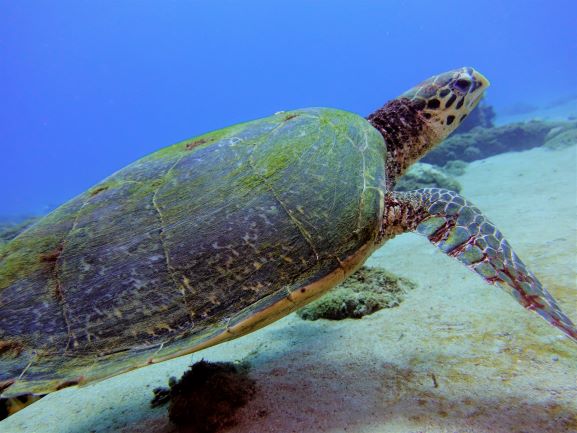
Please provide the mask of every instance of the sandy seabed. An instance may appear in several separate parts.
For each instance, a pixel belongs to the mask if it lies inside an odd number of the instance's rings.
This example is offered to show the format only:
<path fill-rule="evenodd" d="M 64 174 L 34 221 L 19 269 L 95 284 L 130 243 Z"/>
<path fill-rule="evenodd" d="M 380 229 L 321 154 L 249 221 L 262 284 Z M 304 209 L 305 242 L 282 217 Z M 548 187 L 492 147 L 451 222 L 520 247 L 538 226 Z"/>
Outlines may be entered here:
<path fill-rule="evenodd" d="M 180 376 L 190 363 L 203 358 L 210 361 L 248 360 L 252 366 L 251 374 L 258 386 L 257 396 L 237 414 L 239 423 L 226 431 L 233 433 L 279 432 L 496 433 L 577 433 L 577 346 L 533 313 L 525 311 L 511 297 L 497 287 L 486 285 L 480 278 L 430 245 L 426 239 L 408 233 L 389 242 L 369 259 L 367 265 L 384 267 L 419 284 L 398 308 L 384 310 L 359 320 L 307 322 L 293 314 L 249 336 L 182 358 L 152 366 L 78 389 L 66 389 L 51 395 L 0 423 L 0 432 L 124 432 L 186 432 L 169 424 L 165 407 L 150 409 L 153 388 L 166 385 L 169 376 Z M 577 146 L 558 151 L 539 148 L 519 153 L 503 154 L 472 163 L 459 179 L 463 187 L 462 194 L 481 208 L 505 235 L 519 255 L 557 299 L 572 320 L 577 321 Z"/>

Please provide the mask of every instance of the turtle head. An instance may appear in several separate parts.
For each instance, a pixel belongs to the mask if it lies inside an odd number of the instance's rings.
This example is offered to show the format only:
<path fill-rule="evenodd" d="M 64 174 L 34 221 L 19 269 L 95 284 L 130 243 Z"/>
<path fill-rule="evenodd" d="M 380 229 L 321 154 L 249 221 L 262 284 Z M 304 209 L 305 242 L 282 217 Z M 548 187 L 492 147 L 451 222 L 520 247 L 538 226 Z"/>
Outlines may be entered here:
<path fill-rule="evenodd" d="M 477 105 L 489 83 L 487 79 L 473 68 L 465 67 L 431 77 L 399 96 L 368 116 L 368 121 L 383 135 L 387 149 L 387 161 L 388 187 L 392 188 L 397 179 L 405 172 L 407 168 L 448 136 L 466 117 Z"/>
<path fill-rule="evenodd" d="M 409 99 L 413 107 L 418 110 L 431 133 L 434 141 L 440 142 L 456 129 L 479 102 L 485 90 L 489 85 L 489 81 L 481 74 L 471 67 L 463 67 L 431 77 L 403 94 L 399 97 Z"/>

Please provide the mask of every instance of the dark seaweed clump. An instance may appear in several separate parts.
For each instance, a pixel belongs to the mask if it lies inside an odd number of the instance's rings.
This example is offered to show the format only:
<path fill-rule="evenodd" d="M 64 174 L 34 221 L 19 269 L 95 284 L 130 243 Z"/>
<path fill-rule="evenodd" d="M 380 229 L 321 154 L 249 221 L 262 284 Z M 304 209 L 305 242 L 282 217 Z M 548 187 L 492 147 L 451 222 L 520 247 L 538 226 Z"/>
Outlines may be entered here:
<path fill-rule="evenodd" d="M 156 388 L 154 392 L 155 396 L 151 402 L 153 408 L 169 402 L 169 420 L 177 426 L 186 426 L 187 432 L 194 433 L 213 433 L 235 424 L 235 414 L 238 409 L 246 404 L 254 395 L 256 391 L 255 381 L 248 376 L 248 366 L 222 362 L 211 363 L 201 360 L 190 367 L 178 381 L 173 377 L 169 381 L 169 388 Z"/>
<path fill-rule="evenodd" d="M 384 308 L 397 307 L 403 301 L 405 292 L 416 287 L 414 283 L 406 279 L 397 276 L 379 268 L 372 268 L 364 266 L 338 286 L 320 299 L 300 309 L 297 313 L 302 319 L 309 320 L 325 319 L 338 320 L 349 318 L 359 318 Z"/>

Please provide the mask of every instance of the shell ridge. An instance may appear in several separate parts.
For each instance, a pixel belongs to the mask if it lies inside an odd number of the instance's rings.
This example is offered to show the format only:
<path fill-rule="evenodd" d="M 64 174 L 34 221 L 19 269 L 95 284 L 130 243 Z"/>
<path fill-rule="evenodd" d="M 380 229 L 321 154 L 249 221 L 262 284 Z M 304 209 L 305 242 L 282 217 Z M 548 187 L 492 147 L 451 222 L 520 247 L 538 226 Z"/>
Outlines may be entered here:
<path fill-rule="evenodd" d="M 189 302 L 187 298 L 186 289 L 178 280 L 171 265 L 169 251 L 164 236 L 165 219 L 157 202 L 157 196 L 160 190 L 165 184 L 172 170 L 178 165 L 185 155 L 181 155 L 175 162 L 166 172 L 161 178 L 158 187 L 156 188 L 151 200 L 152 204 L 158 215 L 159 223 L 159 238 L 165 260 L 167 271 L 176 287 L 180 291 L 182 295 L 185 307 L 187 311 L 191 326 L 192 328 L 193 321 L 190 308 L 189 307 Z"/>
<path fill-rule="evenodd" d="M 331 151 L 335 148 L 337 141 L 337 136 L 336 132 L 337 128 L 336 126 L 331 120 L 327 119 L 327 121 L 333 128 L 332 127 L 333 133 L 333 138 L 331 146 Z M 337 183 L 333 183 L 333 198 L 330 210 L 334 210 L 336 205 L 336 200 L 338 192 L 338 187 Z M 341 166 L 341 161 L 340 160 L 338 161 L 339 165 L 339 170 Z"/>
<path fill-rule="evenodd" d="M 330 211 L 331 212 L 335 209 L 338 192 L 338 185 L 335 181 L 333 184 L 333 197 L 331 206 Z M 332 148 L 331 151 L 336 145 L 337 138 L 336 135 L 336 131 L 333 131 L 333 140 L 331 148 Z M 338 171 L 341 171 L 342 163 L 341 159 L 338 162 Z"/>
<path fill-rule="evenodd" d="M 74 336 L 68 315 L 68 304 L 64 296 L 64 293 L 62 289 L 62 279 L 61 274 L 63 258 L 71 235 L 77 227 L 83 210 L 90 202 L 95 195 L 90 193 L 83 201 L 82 204 L 77 211 L 70 229 L 60 244 L 60 250 L 53 269 L 53 275 L 56 285 L 56 297 L 61 308 L 63 319 L 66 325 L 68 338 L 64 350 L 64 354 L 66 354 L 74 340 Z M 143 182 L 125 179 L 118 181 L 118 185 L 129 183 L 143 184 L 141 183 Z M 113 175 L 101 182 L 101 184 L 105 183 L 115 175 Z"/>
<path fill-rule="evenodd" d="M 310 145 L 299 157 L 294 163 L 300 162 L 304 157 L 310 153 L 311 149 L 315 148 L 321 141 L 323 137 L 320 132 L 315 142 Z M 331 150 L 335 148 L 337 140 L 336 128 L 334 124 L 329 120 L 327 120 L 327 123 L 334 127 L 331 129 L 333 138 L 331 146 Z M 336 198 L 338 194 L 338 189 L 339 187 L 337 183 L 334 183 L 333 188 L 333 198 L 331 206 L 330 211 L 334 210 L 336 206 Z M 313 229 L 318 231 L 318 227 L 308 221 L 300 222 L 302 221 L 298 220 L 303 226 L 303 228 L 307 225 Z M 320 116 L 307 116 L 309 117 L 318 119 Z M 341 161 L 338 161 L 338 167 L 341 168 Z"/>
<path fill-rule="evenodd" d="M 257 170 L 253 160 L 253 154 L 258 144 L 256 142 L 247 158 L 248 164 L 253 172 L 262 182 L 270 192 L 274 199 L 281 207 L 287 215 L 289 219 L 301 234 L 314 253 L 317 261 L 319 261 L 320 257 L 318 251 L 313 242 L 312 237 L 301 222 L 292 214 L 286 204 L 282 201 L 273 187 L 263 175 Z"/>
<path fill-rule="evenodd" d="M 68 336 L 66 345 L 64 349 L 64 353 L 68 352 L 70 346 L 74 339 L 74 335 L 72 331 L 71 324 L 68 315 L 68 304 L 64 296 L 62 289 L 62 280 L 61 273 L 63 257 L 65 251 L 71 235 L 77 226 L 80 218 L 81 213 L 92 197 L 89 195 L 83 202 L 77 211 L 70 229 L 62 241 L 60 251 L 55 263 L 53 271 L 53 277 L 56 283 L 56 290 L 57 298 L 67 330 L 67 336 Z"/>
<path fill-rule="evenodd" d="M 349 133 L 346 134 L 346 138 L 349 143 L 356 149 L 360 152 L 362 160 L 362 170 L 361 175 L 363 180 L 363 184 L 359 199 L 359 204 L 357 214 L 357 226 L 356 230 L 357 232 L 361 229 L 362 213 L 363 204 L 365 192 L 371 188 L 367 186 L 366 159 L 365 151 L 367 150 L 368 146 L 368 139 L 367 132 L 365 128 L 361 128 L 363 137 L 362 144 L 360 147 L 351 137 Z M 335 132 L 335 138 L 333 143 L 336 143 L 336 135 L 337 125 L 330 120 L 328 122 L 333 128 Z M 334 190 L 336 194 L 336 184 Z"/>
<path fill-rule="evenodd" d="M 361 227 L 362 213 L 363 204 L 365 192 L 367 190 L 366 175 L 366 163 L 365 152 L 367 145 L 367 140 L 366 133 L 364 133 L 364 145 L 362 148 L 358 148 L 362 158 L 362 173 L 361 173 L 363 181 L 363 185 L 361 193 L 360 193 L 358 210 L 357 213 L 357 226 L 356 230 L 359 231 Z M 355 147 L 352 139 L 348 135 L 347 138 L 351 143 Z"/>

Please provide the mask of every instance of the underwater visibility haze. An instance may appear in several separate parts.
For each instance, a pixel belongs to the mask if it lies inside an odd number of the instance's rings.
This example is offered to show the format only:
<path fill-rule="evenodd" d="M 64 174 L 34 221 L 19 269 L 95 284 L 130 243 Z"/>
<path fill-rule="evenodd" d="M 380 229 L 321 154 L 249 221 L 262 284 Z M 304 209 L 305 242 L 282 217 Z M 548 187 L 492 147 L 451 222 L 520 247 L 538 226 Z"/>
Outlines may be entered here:
<path fill-rule="evenodd" d="M 570 0 L 542 1 L 384 1 L 203 2 L 199 1 L 78 2 L 77 1 L 1 2 L 0 55 L 2 59 L 0 97 L 0 141 L 2 149 L 0 216 L 44 213 L 80 193 L 123 166 L 166 145 L 228 125 L 269 115 L 278 111 L 313 106 L 335 107 L 367 115 L 402 90 L 432 75 L 468 64 L 478 69 L 494 82 L 486 100 L 500 110 L 523 104 L 538 107 L 577 94 L 577 31 L 574 24 L 577 5 Z"/>
<path fill-rule="evenodd" d="M 448 1 L 270 2 L 37 2 L 33 4 L 3 2 L 0 35 L 2 119 L 0 125 L 2 199 L 0 203 L 0 431 L 240 431 L 359 431 L 573 432 L 577 430 L 577 313 L 577 57 L 576 6 L 568 1 L 467 3 Z"/>

